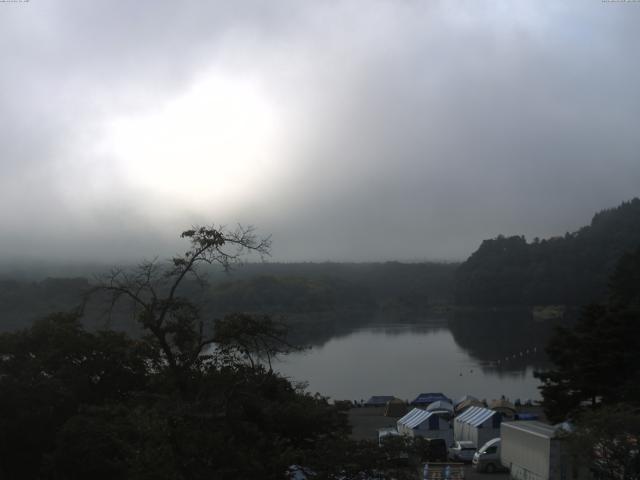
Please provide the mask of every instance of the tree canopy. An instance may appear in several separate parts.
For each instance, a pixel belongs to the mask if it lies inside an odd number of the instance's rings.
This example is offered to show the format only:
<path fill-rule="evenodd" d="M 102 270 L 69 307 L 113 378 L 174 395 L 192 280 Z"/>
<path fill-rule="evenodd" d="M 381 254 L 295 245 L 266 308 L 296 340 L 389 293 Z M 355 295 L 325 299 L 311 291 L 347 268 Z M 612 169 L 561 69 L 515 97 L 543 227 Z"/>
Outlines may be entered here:
<path fill-rule="evenodd" d="M 455 299 L 456 304 L 486 306 L 539 305 L 561 304 L 577 306 L 606 299 L 607 283 L 619 258 L 625 253 L 640 244 L 640 199 L 636 198 L 613 209 L 601 211 L 593 217 L 591 224 L 575 232 L 544 240 L 536 239 L 528 243 L 523 236 L 503 236 L 483 241 L 480 247 L 456 270 Z"/>
<path fill-rule="evenodd" d="M 589 405 L 625 403 L 640 405 L 640 331 L 640 248 L 622 256 L 611 278 L 609 300 L 604 304 L 592 304 L 586 307 L 575 326 L 558 330 L 549 343 L 547 352 L 554 366 L 551 370 L 537 373 L 543 382 L 541 389 L 545 411 L 550 419 L 559 421 L 579 411 L 582 406 Z"/>
<path fill-rule="evenodd" d="M 638 438 L 640 438 L 640 412 L 637 407 L 625 404 L 602 406 L 595 410 L 590 410 L 582 412 L 578 419 L 575 430 L 568 436 L 570 451 L 580 464 L 588 468 L 596 480 L 637 480 L 640 476 L 640 451 L 638 447 Z"/>

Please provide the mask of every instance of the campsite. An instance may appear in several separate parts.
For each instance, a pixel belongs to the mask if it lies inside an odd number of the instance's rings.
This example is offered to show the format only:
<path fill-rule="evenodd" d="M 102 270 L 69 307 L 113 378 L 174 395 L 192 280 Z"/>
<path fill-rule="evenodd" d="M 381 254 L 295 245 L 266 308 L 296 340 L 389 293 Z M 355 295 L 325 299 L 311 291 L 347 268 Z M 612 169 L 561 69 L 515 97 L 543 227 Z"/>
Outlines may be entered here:
<path fill-rule="evenodd" d="M 535 457 L 537 464 L 529 468 L 546 468 L 546 474 L 539 477 L 547 480 L 559 478 L 558 473 L 549 471 L 553 461 L 558 472 L 561 467 L 567 470 L 556 457 L 559 448 L 551 449 L 550 445 L 562 443 L 556 433 L 559 427 L 548 424 L 540 406 L 532 403 L 516 405 L 504 397 L 485 402 L 471 395 L 465 395 L 454 400 L 439 392 L 435 393 L 420 393 L 413 401 L 407 402 L 391 395 L 374 395 L 361 404 L 351 405 L 348 411 L 349 422 L 352 428 L 352 438 L 359 440 L 378 439 L 380 435 L 395 435 L 408 438 L 444 439 L 449 446 L 458 441 L 471 445 L 477 450 L 491 440 L 501 439 L 504 462 L 517 459 L 519 463 L 514 463 L 509 474 L 507 465 L 491 465 L 488 471 L 494 474 L 489 478 L 526 478 L 527 471 L 530 476 L 535 473 L 525 467 L 527 459 L 522 460 L 522 456 Z M 439 478 L 448 464 L 450 478 L 488 478 L 469 462 L 455 462 L 450 458 L 445 462 L 424 462 L 407 467 L 420 470 L 422 478 Z M 541 439 L 540 432 L 544 432 L 547 440 Z M 456 477 L 458 471 L 464 477 Z"/>

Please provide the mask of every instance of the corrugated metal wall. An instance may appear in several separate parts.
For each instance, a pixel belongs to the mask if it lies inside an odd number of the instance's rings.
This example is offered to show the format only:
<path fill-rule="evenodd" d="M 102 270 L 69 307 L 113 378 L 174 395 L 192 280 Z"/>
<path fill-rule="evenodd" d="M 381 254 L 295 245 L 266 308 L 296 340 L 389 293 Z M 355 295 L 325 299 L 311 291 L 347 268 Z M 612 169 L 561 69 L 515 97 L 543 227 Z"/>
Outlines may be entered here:
<path fill-rule="evenodd" d="M 512 427 L 507 424 L 503 423 L 501 430 L 501 461 L 505 467 L 511 468 L 512 477 L 519 480 L 550 480 L 550 466 L 551 440 L 535 434 Z"/>

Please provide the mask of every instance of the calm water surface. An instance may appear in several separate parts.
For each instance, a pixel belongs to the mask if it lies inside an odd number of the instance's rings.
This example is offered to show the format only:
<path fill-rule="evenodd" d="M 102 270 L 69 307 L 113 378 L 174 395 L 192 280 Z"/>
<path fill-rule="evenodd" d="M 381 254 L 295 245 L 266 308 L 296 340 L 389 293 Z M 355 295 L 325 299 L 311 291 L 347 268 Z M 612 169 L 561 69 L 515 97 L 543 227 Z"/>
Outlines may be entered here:
<path fill-rule="evenodd" d="M 372 395 L 391 395 L 411 400 L 420 392 L 442 392 L 453 398 L 466 394 L 472 394 L 479 398 L 493 399 L 504 395 L 513 400 L 539 399 L 538 382 L 533 375 L 534 370 L 542 368 L 547 364 L 542 350 L 552 326 L 531 322 L 514 322 L 464 323 L 456 322 L 452 324 L 440 321 L 437 325 L 432 322 L 377 324 L 343 332 L 303 353 L 297 353 L 284 358 L 276 368 L 291 380 L 308 382 L 309 390 L 337 399 L 365 400 Z"/>

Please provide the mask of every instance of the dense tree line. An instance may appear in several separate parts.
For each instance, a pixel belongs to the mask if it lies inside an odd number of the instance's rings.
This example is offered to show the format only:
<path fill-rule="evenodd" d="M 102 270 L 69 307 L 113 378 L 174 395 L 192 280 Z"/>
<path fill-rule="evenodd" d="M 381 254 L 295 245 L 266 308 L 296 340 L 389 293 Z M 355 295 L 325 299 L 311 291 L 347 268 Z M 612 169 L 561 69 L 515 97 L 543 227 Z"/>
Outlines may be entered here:
<path fill-rule="evenodd" d="M 597 300 L 602 300 L 606 297 L 607 280 L 619 258 L 626 252 L 635 249 L 640 243 L 640 199 L 636 198 L 615 208 L 597 213 L 590 224 L 573 233 L 544 240 L 535 239 L 529 243 L 521 236 L 502 237 L 483 241 L 480 247 L 456 271 L 455 299 L 458 305 L 497 306 L 518 305 L 582 305 Z"/>
<path fill-rule="evenodd" d="M 298 325 L 313 322 L 316 314 L 331 314 L 344 323 L 351 318 L 357 321 L 357 312 L 364 313 L 379 309 L 391 309 L 425 311 L 432 307 L 452 302 L 455 264 L 422 263 L 410 264 L 389 262 L 364 264 L 310 263 L 252 263 L 240 265 L 227 274 L 203 266 L 202 271 L 209 275 L 209 286 L 203 290 L 195 279 L 186 279 L 183 283 L 183 295 L 202 308 L 207 315 L 214 317 L 237 311 L 244 311 L 287 316 Z M 48 278 L 40 281 L 22 281 L 6 279 L 0 282 L 0 331 L 9 331 L 28 326 L 37 318 L 41 318 L 50 312 L 71 310 L 83 303 L 83 295 L 95 280 L 84 278 Z M 105 324 L 107 303 L 94 302 L 86 306 L 83 321 L 90 329 L 99 328 Z M 109 326 L 136 334 L 139 328 L 130 321 L 129 312 L 121 307 L 109 311 Z"/>
<path fill-rule="evenodd" d="M 391 306 L 398 305 L 422 307 L 430 305 L 449 304 L 453 301 L 454 276 L 458 263 L 417 262 L 413 263 L 392 262 L 374 263 L 337 263 L 333 262 L 315 263 L 306 263 L 250 263 L 237 268 L 228 276 L 219 272 L 211 277 L 213 281 L 244 281 L 263 276 L 278 278 L 296 278 L 311 282 L 318 282 L 326 284 L 334 284 L 339 287 L 353 288 L 366 293 L 379 306 Z"/>
<path fill-rule="evenodd" d="M 301 313 L 320 312 L 352 308 L 371 309 L 376 307 L 375 300 L 367 288 L 337 279 L 314 279 L 299 277 L 258 276 L 243 280 L 220 282 L 212 286 L 209 292 L 209 300 L 214 310 L 223 313 L 233 311 L 257 311 L 279 313 Z"/>

